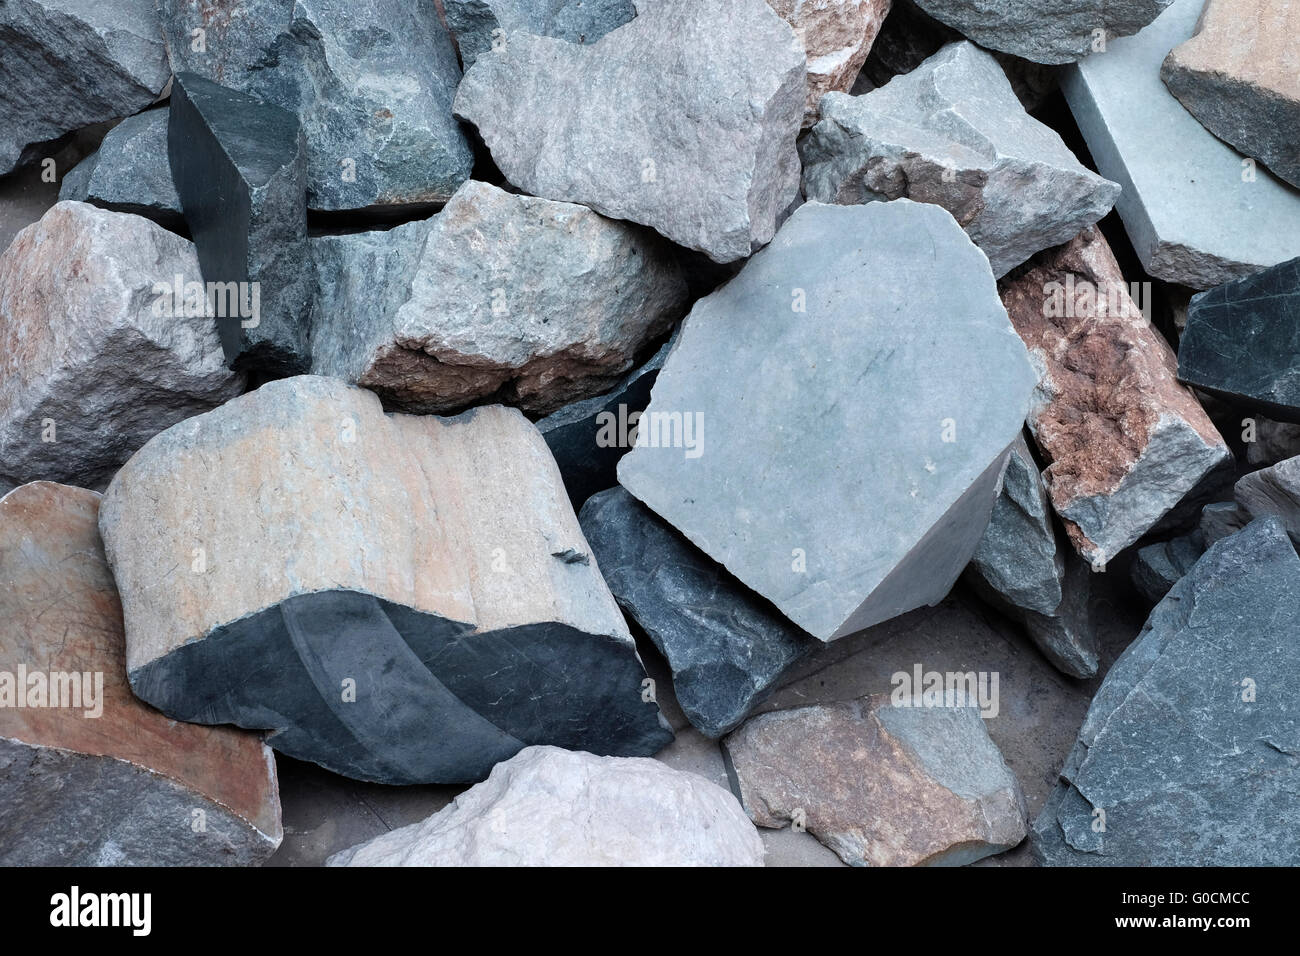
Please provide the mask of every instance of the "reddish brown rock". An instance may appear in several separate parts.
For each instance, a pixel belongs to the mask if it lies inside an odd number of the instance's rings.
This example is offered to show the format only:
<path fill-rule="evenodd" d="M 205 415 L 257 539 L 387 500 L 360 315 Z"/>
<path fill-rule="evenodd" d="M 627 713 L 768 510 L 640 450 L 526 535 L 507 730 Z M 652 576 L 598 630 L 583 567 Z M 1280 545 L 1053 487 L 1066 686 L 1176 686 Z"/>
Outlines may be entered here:
<path fill-rule="evenodd" d="M 807 54 L 808 95 L 803 127 L 811 126 L 818 119 L 818 106 L 823 95 L 831 91 L 849 92 L 892 5 L 892 0 L 768 0 L 769 5 L 792 26 L 803 45 Z"/>
<path fill-rule="evenodd" d="M 1041 377 L 1027 421 L 1039 448 L 1050 463 L 1043 475 L 1054 509 L 1064 519 L 1069 538 L 1082 556 L 1094 564 L 1105 563 L 1147 531 L 1229 455 L 1226 445 L 1190 390 L 1176 380 L 1176 356 L 1135 302 L 1115 258 L 1099 231 L 1090 227 L 1069 243 L 1040 253 L 1000 283 L 1000 293 L 1012 322 L 1028 348 Z"/>
<path fill-rule="evenodd" d="M 97 532 L 99 494 L 45 481 L 21 486 L 0 500 L 0 834 L 0 865 L 136 865 L 245 864 L 261 862 L 279 846 L 282 834 L 276 773 L 270 750 L 254 733 L 175 722 L 134 698 L 127 683 L 121 605 Z"/>

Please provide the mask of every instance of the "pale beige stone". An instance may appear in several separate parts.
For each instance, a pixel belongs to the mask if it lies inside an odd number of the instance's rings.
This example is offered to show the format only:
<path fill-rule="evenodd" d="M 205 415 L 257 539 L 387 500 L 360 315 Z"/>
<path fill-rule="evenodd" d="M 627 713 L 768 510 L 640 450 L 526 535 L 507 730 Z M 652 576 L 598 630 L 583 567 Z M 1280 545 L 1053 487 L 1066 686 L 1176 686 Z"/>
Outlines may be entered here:
<path fill-rule="evenodd" d="M 891 7 L 893 0 L 768 0 L 769 5 L 792 26 L 805 49 L 807 57 L 808 93 L 804 127 L 811 126 L 818 119 L 820 98 L 829 91 L 849 92 Z"/>

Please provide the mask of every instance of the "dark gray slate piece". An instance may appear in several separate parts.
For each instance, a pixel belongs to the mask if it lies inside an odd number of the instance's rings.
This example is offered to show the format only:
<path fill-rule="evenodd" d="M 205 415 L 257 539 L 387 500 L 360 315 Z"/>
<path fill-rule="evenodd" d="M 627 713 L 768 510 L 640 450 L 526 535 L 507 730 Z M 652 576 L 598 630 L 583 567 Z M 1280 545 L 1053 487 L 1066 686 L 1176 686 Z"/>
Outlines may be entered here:
<path fill-rule="evenodd" d="M 511 33 L 520 32 L 557 38 L 576 43 L 594 43 L 606 34 L 633 19 L 637 13 L 634 0 L 444 0 L 447 22 L 456 39 L 464 68 L 469 69 L 480 55 L 508 41 Z"/>
<path fill-rule="evenodd" d="M 145 216 L 172 230 L 184 229 L 184 221 L 180 200 L 173 183 L 168 157 L 168 108 L 158 108 L 125 119 L 106 135 L 98 151 L 81 162 L 64 176 L 59 193 L 60 200 L 84 201 L 107 209 Z"/>
<path fill-rule="evenodd" d="M 1197 530 L 1189 534 L 1146 546 L 1138 550 L 1130 569 L 1130 575 L 1137 590 L 1153 605 L 1159 602 L 1177 582 L 1190 571 L 1205 550 L 1204 540 Z"/>

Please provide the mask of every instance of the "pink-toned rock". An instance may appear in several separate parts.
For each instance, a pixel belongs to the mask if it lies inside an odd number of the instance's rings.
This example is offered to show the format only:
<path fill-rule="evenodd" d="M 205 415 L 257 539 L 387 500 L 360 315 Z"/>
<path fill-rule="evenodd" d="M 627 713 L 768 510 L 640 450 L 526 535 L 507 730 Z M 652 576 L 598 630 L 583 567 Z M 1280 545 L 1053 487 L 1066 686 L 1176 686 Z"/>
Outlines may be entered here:
<path fill-rule="evenodd" d="M 808 95 L 804 123 L 805 128 L 816 122 L 821 96 L 830 91 L 849 92 L 891 7 L 892 0 L 768 0 L 769 5 L 792 26 L 804 46 L 807 55 Z"/>
<path fill-rule="evenodd" d="M 1176 380 L 1177 358 L 1132 297 L 1119 266 L 1100 232 L 1091 227 L 1070 242 L 1041 253 L 1000 282 L 1000 292 L 1012 323 L 1028 348 L 1040 377 L 1028 421 L 1037 446 L 1050 462 L 1043 476 L 1052 503 L 1078 552 L 1095 565 L 1103 564 L 1139 538 L 1230 454 L 1223 440 L 1191 392 Z"/>

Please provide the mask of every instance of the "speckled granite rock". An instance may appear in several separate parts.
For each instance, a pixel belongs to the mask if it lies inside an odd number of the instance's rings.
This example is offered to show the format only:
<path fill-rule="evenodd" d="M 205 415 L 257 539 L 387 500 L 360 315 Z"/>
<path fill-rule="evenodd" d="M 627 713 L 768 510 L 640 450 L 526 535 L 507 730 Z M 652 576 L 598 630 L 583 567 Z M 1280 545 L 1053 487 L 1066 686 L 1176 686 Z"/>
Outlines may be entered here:
<path fill-rule="evenodd" d="M 448 25 L 456 40 L 465 69 L 469 69 L 481 55 L 508 42 L 512 34 L 523 33 L 552 37 L 575 43 L 593 44 L 609 32 L 632 20 L 638 9 L 633 0 L 443 0 Z"/>
<path fill-rule="evenodd" d="M 169 111 L 164 107 L 128 117 L 108 132 L 98 150 L 67 173 L 60 186 L 59 199 L 89 202 L 108 209 L 145 216 L 172 230 L 184 229 L 184 221 L 180 200 L 173 183 L 168 158 L 167 133 Z"/>

